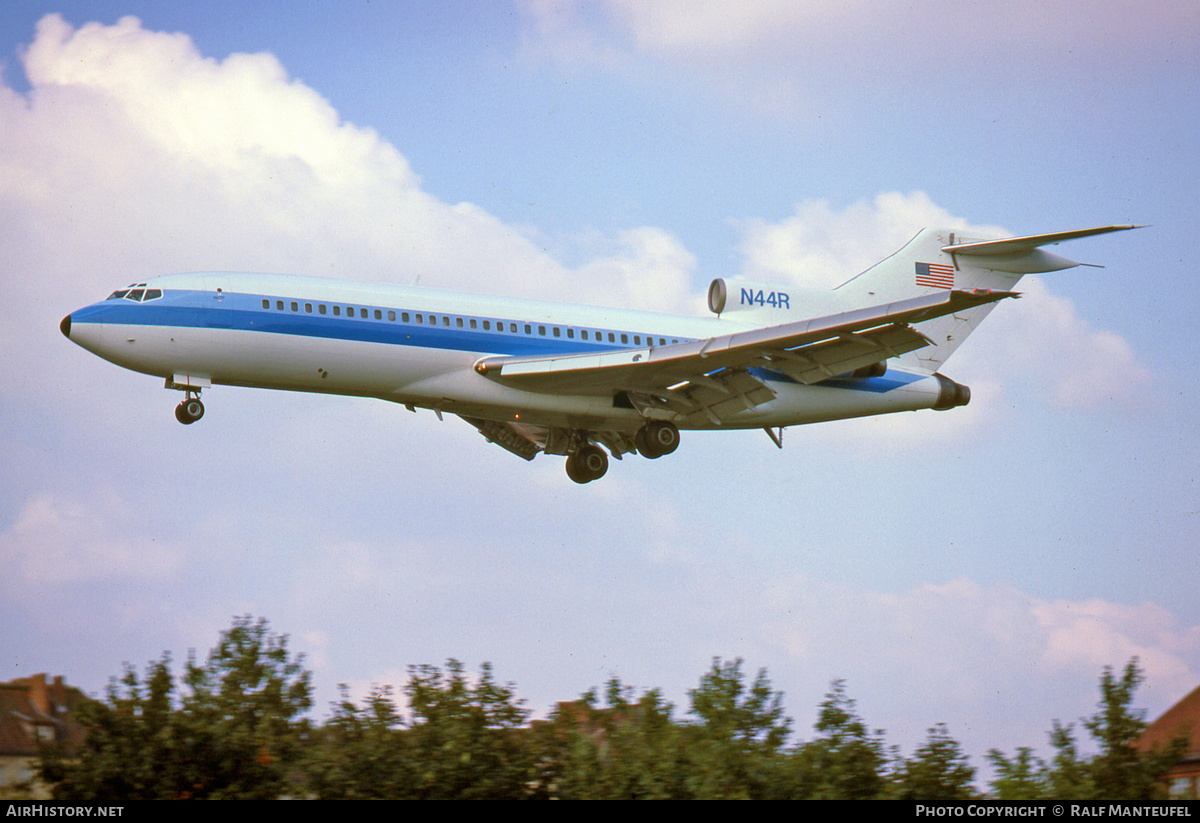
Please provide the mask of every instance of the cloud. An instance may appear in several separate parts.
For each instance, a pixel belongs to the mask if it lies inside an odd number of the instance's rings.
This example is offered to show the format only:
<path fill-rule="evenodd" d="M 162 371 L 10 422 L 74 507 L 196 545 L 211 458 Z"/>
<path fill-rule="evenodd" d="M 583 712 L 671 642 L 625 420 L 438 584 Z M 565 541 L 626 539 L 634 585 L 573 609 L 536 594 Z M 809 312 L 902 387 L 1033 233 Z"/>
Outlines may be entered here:
<path fill-rule="evenodd" d="M 1187 0 L 1170 0 L 1152 5 L 1119 0 L 1101 4 L 1079 0 L 1049 4 L 1028 0 L 974 7 L 966 16 L 954 0 L 935 0 L 918 5 L 899 0 L 864 3 L 770 0 L 749 3 L 732 0 L 530 0 L 520 5 L 527 22 L 526 51 L 565 66 L 592 65 L 633 78 L 645 76 L 632 68 L 652 61 L 658 75 L 672 76 L 699 94 L 714 92 L 728 104 L 775 117 L 807 119 L 845 113 L 844 89 L 853 86 L 855 98 L 881 91 L 884 101 L 898 93 L 922 95 L 932 79 L 951 81 L 971 94 L 986 93 L 999 71 L 1012 82 L 1059 82 L 1069 89 L 1073 82 L 1126 73 L 1131 66 L 1191 55 L 1200 22 Z"/>
<path fill-rule="evenodd" d="M 179 567 L 183 553 L 177 545 L 160 543 L 147 536 L 135 534 L 140 517 L 111 491 L 100 493 L 95 500 L 65 499 L 50 493 L 37 494 L 26 503 L 11 526 L 0 533 L 0 566 L 5 568 L 6 588 L 14 592 L 46 591 L 44 587 L 108 579 L 159 579 L 171 577 Z"/>
<path fill-rule="evenodd" d="M 269 54 L 235 54 L 219 60 L 201 55 L 186 35 L 148 31 L 132 16 L 110 26 L 90 22 L 75 30 L 56 14 L 43 18 L 23 58 L 31 89 L 26 95 L 0 88 L 0 235 L 16 276 L 5 293 L 24 321 L 0 327 L 0 345 L 16 355 L 5 364 L 17 375 L 16 391 L 28 397 L 64 391 L 43 360 L 56 344 L 58 320 L 69 310 L 102 297 L 118 285 L 173 271 L 216 270 L 275 271 L 428 285 L 614 305 L 651 304 L 664 309 L 686 305 L 693 259 L 676 238 L 656 227 L 632 227 L 604 240 L 604 251 L 573 268 L 564 265 L 524 232 L 469 202 L 445 203 L 425 191 L 404 155 L 373 131 L 343 122 L 327 100 L 295 79 Z"/>
<path fill-rule="evenodd" d="M 733 221 L 743 236 L 740 248 L 743 257 L 742 276 L 751 279 L 788 283 L 808 287 L 833 288 L 873 265 L 905 244 L 923 227 L 944 226 L 983 236 L 1004 236 L 1009 233 L 998 227 L 973 225 L 936 205 L 926 193 L 920 191 L 909 193 L 891 192 L 881 193 L 871 200 L 855 202 L 838 211 L 826 200 L 807 200 L 797 205 L 794 214 L 777 222 L 755 219 Z"/>

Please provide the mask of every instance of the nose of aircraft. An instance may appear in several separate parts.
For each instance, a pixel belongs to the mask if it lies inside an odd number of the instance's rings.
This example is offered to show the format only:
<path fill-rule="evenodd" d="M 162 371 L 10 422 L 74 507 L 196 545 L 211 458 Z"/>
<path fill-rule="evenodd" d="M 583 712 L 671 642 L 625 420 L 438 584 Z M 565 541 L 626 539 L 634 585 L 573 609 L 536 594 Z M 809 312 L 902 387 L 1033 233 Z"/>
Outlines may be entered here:
<path fill-rule="evenodd" d="M 71 322 L 71 316 L 67 314 L 60 323 L 60 330 L 68 339 L 70 338 Z"/>

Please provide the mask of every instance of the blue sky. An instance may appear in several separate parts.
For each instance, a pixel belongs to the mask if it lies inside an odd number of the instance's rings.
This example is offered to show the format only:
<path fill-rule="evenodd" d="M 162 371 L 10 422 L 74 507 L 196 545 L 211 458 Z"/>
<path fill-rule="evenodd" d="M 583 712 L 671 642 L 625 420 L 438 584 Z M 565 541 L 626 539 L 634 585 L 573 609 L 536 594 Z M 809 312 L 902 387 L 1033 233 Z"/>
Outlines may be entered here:
<path fill-rule="evenodd" d="M 908 753 L 943 720 L 980 767 L 987 747 L 1043 746 L 1052 717 L 1070 722 L 1093 711 L 1100 669 L 1138 656 L 1148 676 L 1139 701 L 1153 717 L 1200 682 L 1200 491 L 1196 488 L 1194 291 L 1200 14 L 1187 2 L 945 3 L 612 3 L 7 3 L 0 11 L 0 267 L 10 319 L 0 325 L 0 609 L 5 667 L 14 677 L 46 670 L 95 693 L 123 664 L 210 647 L 234 614 L 264 615 L 308 657 L 322 711 L 339 684 L 404 683 L 408 664 L 491 661 L 538 713 L 616 675 L 636 688 L 663 687 L 679 708 L 715 655 L 767 668 L 803 739 L 830 680 L 844 677 L 865 719 Z M 174 393 L 92 357 L 60 337 L 58 319 L 125 283 L 155 274 L 204 268 L 287 271 L 698 313 L 710 278 L 737 275 L 783 284 L 835 285 L 895 250 L 924 225 L 942 224 L 1002 237 L 1115 223 L 1147 224 L 1143 230 L 1074 242 L 1060 252 L 1097 265 L 1021 281 L 1025 298 L 1000 307 L 943 370 L 975 393 L 968 408 L 789 429 L 781 452 L 761 433 L 692 434 L 670 459 L 616 462 L 603 482 L 577 488 L 551 457 L 525 465 L 461 423 L 367 401 L 213 388 L 204 423 L 185 428 L 173 421 Z"/>

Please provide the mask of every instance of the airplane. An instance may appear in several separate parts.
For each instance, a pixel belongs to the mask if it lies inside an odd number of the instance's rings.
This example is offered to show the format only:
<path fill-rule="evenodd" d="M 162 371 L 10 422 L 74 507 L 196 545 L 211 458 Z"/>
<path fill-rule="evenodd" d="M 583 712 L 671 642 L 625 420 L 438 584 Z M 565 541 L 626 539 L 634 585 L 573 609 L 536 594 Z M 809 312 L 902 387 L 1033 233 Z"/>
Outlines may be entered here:
<path fill-rule="evenodd" d="M 970 402 L 970 389 L 939 373 L 941 366 L 1000 300 L 1020 296 L 1012 289 L 1023 275 L 1082 265 L 1041 247 L 1137 226 L 1113 226 L 1003 239 L 968 239 L 949 229 L 925 228 L 900 250 L 831 291 L 716 278 L 707 290 L 711 317 L 683 316 L 302 276 L 213 272 L 164 275 L 131 285 L 64 317 L 59 328 L 70 341 L 119 366 L 164 379 L 166 388 L 185 393 L 174 414 L 185 425 L 203 417 L 202 389 L 224 385 L 368 397 L 460 416 L 490 441 L 528 461 L 540 453 L 565 456 L 568 477 L 579 484 L 603 477 L 612 458 L 636 453 L 654 459 L 676 451 L 682 430 L 764 429 L 778 448 L 787 426 L 904 411 L 954 409 Z"/>

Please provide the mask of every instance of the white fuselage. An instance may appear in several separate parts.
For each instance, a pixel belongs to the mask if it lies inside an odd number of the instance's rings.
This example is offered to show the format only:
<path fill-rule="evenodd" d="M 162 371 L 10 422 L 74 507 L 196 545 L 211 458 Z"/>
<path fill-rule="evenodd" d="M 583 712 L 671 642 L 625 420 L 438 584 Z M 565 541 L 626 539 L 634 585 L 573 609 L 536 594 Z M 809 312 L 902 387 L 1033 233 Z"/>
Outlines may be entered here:
<path fill-rule="evenodd" d="M 370 397 L 477 418 L 542 426 L 635 431 L 643 421 L 637 410 L 616 400 L 619 386 L 605 394 L 545 393 L 515 389 L 477 373 L 473 366 L 483 357 L 599 353 L 700 340 L 753 326 L 715 317 L 703 318 L 474 295 L 422 288 L 281 275 L 204 273 L 161 276 L 70 314 L 62 324 L 71 341 L 120 366 L 164 378 L 175 388 L 219 384 Z M 881 378 L 835 379 L 804 386 L 776 373 L 763 373 L 777 397 L 718 425 L 703 419 L 678 420 L 680 428 L 734 428 L 771 427 L 934 407 L 942 390 L 938 377 L 891 368 Z"/>

